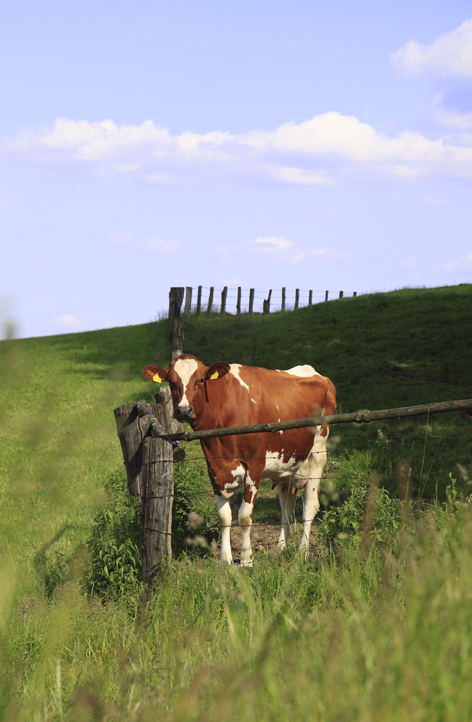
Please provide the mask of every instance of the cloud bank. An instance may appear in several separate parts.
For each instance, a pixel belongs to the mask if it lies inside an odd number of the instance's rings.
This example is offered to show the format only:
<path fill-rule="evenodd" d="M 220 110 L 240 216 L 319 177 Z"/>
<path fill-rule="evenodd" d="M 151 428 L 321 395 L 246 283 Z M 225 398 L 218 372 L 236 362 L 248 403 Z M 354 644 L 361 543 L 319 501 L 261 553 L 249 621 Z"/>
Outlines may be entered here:
<path fill-rule="evenodd" d="M 202 134 L 187 132 L 177 135 L 149 120 L 139 125 L 117 125 L 113 121 L 93 122 L 60 118 L 50 127 L 23 129 L 15 136 L 0 140 L 0 160 L 42 166 L 57 173 L 81 173 L 111 176 L 126 174 L 148 183 L 162 185 L 197 184 L 236 184 L 333 185 L 348 183 L 404 182 L 412 179 L 455 178 L 472 178 L 472 148 L 468 145 L 453 145 L 443 140 L 430 140 L 419 133 L 406 131 L 392 138 L 354 117 L 328 112 L 298 124 L 288 122 L 273 130 L 256 130 L 238 135 L 219 131 Z"/>

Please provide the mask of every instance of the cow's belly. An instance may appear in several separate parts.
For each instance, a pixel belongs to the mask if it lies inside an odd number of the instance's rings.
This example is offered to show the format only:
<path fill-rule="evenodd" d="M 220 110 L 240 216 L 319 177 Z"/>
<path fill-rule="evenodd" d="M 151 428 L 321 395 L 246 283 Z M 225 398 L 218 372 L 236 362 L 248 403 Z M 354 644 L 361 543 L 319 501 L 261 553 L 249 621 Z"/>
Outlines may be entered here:
<path fill-rule="evenodd" d="M 303 471 L 307 462 L 300 462 L 300 460 L 294 457 L 284 462 L 284 455 L 276 452 L 266 452 L 266 464 L 261 477 L 269 479 L 273 482 L 278 484 L 280 483 L 287 484 L 292 480 L 303 475 Z"/>

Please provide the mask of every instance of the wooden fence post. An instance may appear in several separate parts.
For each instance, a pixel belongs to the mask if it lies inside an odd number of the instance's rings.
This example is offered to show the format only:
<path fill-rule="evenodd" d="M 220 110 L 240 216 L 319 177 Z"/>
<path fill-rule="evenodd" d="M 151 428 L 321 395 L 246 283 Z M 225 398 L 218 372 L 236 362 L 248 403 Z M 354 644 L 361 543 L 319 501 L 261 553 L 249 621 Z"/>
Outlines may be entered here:
<path fill-rule="evenodd" d="M 140 545 L 143 579 L 147 584 L 152 584 L 159 570 L 162 556 L 172 557 L 171 536 L 173 489 L 173 464 L 172 443 L 160 437 L 150 437 L 145 440 L 144 445 L 143 472 L 143 492 L 142 496 Z"/>
<path fill-rule="evenodd" d="M 311 289 L 309 292 L 309 301 L 308 305 L 311 306 L 312 304 L 313 291 Z"/>
<path fill-rule="evenodd" d="M 284 286 L 282 289 L 282 298 L 281 309 L 284 313 L 285 312 L 286 306 L 286 289 Z"/>
<path fill-rule="evenodd" d="M 342 299 L 343 297 L 343 291 L 340 291 L 339 294 L 339 299 Z"/>
<path fill-rule="evenodd" d="M 236 306 L 238 316 L 240 313 L 241 315 L 241 287 L 238 287 L 237 303 Z"/>
<path fill-rule="evenodd" d="M 191 309 L 192 291 L 192 287 L 186 287 L 185 295 L 184 316 L 186 318 L 190 315 Z"/>
<path fill-rule="evenodd" d="M 267 299 L 263 301 L 263 310 L 264 314 L 269 314 L 270 312 L 270 305 L 272 290 L 270 290 Z"/>
<path fill-rule="evenodd" d="M 296 289 L 295 294 L 295 304 L 294 308 L 297 309 L 299 308 L 299 289 Z"/>
<path fill-rule="evenodd" d="M 221 294 L 221 313 L 223 316 L 226 312 L 226 306 L 227 292 L 228 288 L 225 286 Z"/>
<path fill-rule="evenodd" d="M 207 314 L 210 318 L 212 315 L 213 296 L 214 294 L 214 287 L 210 287 L 208 303 L 207 312 Z"/>
<path fill-rule="evenodd" d="M 353 292 L 353 297 L 357 297 L 357 292 Z"/>
<path fill-rule="evenodd" d="M 328 291 L 325 291 L 325 302 L 329 301 L 328 300 L 329 291 L 328 293 Z"/>
<path fill-rule="evenodd" d="M 250 289 L 249 302 L 249 313 L 251 314 L 253 313 L 254 297 L 254 289 Z"/>
<path fill-rule="evenodd" d="M 129 496 L 141 497 L 142 487 L 143 446 L 145 438 L 151 436 L 151 424 L 149 416 L 139 416 L 136 402 L 131 402 L 115 409 L 114 413 L 117 430 L 122 450 L 123 458 L 127 474 Z M 170 388 L 167 386 L 162 388 L 155 394 L 156 404 L 150 404 L 151 409 L 162 425 L 167 433 L 178 433 L 183 431 L 183 426 L 173 418 L 173 406 L 171 397 Z M 176 462 L 183 451 L 176 446 Z"/>
<path fill-rule="evenodd" d="M 197 298 L 196 313 L 197 317 L 199 314 L 200 316 L 201 308 L 202 286 L 198 286 Z"/>
<path fill-rule="evenodd" d="M 171 287 L 169 294 L 169 335 L 172 345 L 172 360 L 173 360 L 183 353 L 183 322 L 180 314 L 184 293 L 184 287 Z"/>

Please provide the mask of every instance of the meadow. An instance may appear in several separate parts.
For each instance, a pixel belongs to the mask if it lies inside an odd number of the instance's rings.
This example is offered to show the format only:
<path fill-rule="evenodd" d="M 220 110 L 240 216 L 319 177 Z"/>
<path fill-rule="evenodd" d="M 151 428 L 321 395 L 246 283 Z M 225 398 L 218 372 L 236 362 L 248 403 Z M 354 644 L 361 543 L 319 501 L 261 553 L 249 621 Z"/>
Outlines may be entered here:
<path fill-rule="evenodd" d="M 472 623 L 472 527 L 471 504 L 472 422 L 458 413 L 334 428 L 322 496 L 323 506 L 309 558 L 300 557 L 295 545 L 275 557 L 267 546 L 257 552 L 254 570 L 218 566 L 211 543 L 218 535 L 209 486 L 197 446 L 188 446 L 187 460 L 176 469 L 176 499 L 174 513 L 174 553 L 151 594 L 140 581 L 138 542 L 139 503 L 128 498 L 112 409 L 134 399 L 152 400 L 155 389 L 139 375 L 142 367 L 155 361 L 165 366 L 171 357 L 165 318 L 143 325 L 50 337 L 0 342 L 0 720 L 277 720 L 281 719 L 360 720 L 469 720 L 472 714 Z M 410 289 L 333 301 L 281 314 L 191 317 L 185 323 L 185 349 L 209 365 L 218 359 L 279 369 L 308 362 L 336 383 L 339 412 L 385 408 L 472 397 L 471 285 L 433 289 Z M 255 507 L 258 523 L 273 522 L 274 504 L 267 499 Z M 198 531 L 188 527 L 188 512 L 197 510 L 204 520 Z M 209 545 L 184 542 L 198 533 Z"/>

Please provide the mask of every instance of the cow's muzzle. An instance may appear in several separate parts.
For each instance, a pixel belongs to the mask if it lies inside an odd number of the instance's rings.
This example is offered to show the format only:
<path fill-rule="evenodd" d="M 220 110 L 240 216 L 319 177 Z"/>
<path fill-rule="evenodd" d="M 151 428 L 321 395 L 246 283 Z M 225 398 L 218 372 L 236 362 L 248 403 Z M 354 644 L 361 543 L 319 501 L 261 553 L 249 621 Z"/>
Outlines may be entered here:
<path fill-rule="evenodd" d="M 193 421 L 196 417 L 195 412 L 193 406 L 189 405 L 190 406 L 177 406 L 174 413 L 174 417 L 179 421 Z"/>

